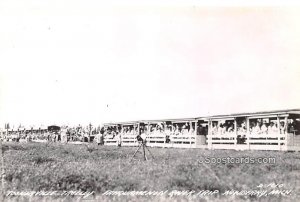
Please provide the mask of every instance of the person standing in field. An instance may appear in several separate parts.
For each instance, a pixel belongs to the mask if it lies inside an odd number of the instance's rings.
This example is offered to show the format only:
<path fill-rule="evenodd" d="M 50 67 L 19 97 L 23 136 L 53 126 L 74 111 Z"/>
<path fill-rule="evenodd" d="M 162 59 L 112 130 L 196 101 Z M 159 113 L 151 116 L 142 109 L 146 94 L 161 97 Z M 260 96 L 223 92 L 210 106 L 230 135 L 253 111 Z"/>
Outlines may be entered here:
<path fill-rule="evenodd" d="M 116 138 L 118 147 L 121 147 L 121 132 L 116 131 Z"/>
<path fill-rule="evenodd" d="M 101 138 L 102 134 L 100 133 L 99 132 L 96 136 L 96 141 L 97 145 L 100 145 L 101 143 Z"/>
<path fill-rule="evenodd" d="M 96 136 L 96 141 L 97 145 L 104 145 L 104 135 L 105 131 L 104 127 L 102 127 L 99 132 Z"/>
<path fill-rule="evenodd" d="M 61 142 L 66 143 L 67 141 L 67 139 L 68 127 L 64 127 L 61 131 Z"/>

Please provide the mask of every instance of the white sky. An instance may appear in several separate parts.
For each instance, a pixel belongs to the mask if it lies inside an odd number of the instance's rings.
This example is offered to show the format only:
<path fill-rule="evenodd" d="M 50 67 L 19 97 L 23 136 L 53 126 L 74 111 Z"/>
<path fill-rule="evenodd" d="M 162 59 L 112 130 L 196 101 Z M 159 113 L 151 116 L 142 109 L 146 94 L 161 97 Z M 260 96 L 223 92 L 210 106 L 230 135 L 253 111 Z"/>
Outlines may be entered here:
<path fill-rule="evenodd" d="M 262 7 L 205 7 L 193 4 L 177 5 L 147 5 L 137 4 L 117 6 L 101 4 L 97 1 L 90 1 L 0 0 L 0 128 L 7 122 L 14 124 L 80 124 L 147 119 L 195 117 L 207 115 L 295 108 L 300 108 L 300 87 L 299 83 L 300 73 L 300 8 L 293 6 L 276 8 Z"/>

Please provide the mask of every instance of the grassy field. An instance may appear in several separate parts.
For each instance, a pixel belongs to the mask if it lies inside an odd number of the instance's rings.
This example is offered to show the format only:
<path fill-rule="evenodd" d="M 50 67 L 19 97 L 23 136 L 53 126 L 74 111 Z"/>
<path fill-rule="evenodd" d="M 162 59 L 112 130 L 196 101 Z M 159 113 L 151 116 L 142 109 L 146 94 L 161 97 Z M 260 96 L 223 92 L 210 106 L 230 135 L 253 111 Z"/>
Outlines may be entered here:
<path fill-rule="evenodd" d="M 156 158 L 147 161 L 143 161 L 141 152 L 130 162 L 130 158 L 137 148 L 90 145 L 88 149 L 86 145 L 75 145 L 55 143 L 48 144 L 42 143 L 3 143 L 5 170 L 5 193 L 12 191 L 67 191 L 71 190 L 92 191 L 96 193 L 89 198 L 104 201 L 122 201 L 126 200 L 133 201 L 164 201 L 168 200 L 173 201 L 205 201 L 209 200 L 220 201 L 230 201 L 234 200 L 247 201 L 300 201 L 300 153 L 261 151 L 242 151 L 187 149 L 155 148 L 149 148 Z M 265 186 L 271 183 L 284 184 L 280 189 L 293 191 L 287 196 L 277 195 L 261 196 L 225 196 L 221 194 L 216 194 L 211 196 L 172 196 L 168 195 L 175 190 L 183 191 L 193 190 L 197 193 L 202 190 L 217 190 L 221 193 L 231 190 L 256 190 L 265 189 L 271 191 L 270 187 Z M 198 162 L 207 157 L 276 157 L 276 164 L 249 164 L 245 163 L 241 164 L 224 163 L 214 164 L 204 164 Z M 104 196 L 103 193 L 108 190 L 123 191 L 137 190 L 142 191 L 167 191 L 165 195 L 153 197 L 147 196 Z M 4 199 L 11 201 L 22 199 L 29 202 L 29 197 L 14 197 L 8 196 Z M 71 198 L 65 197 L 51 198 L 43 197 L 44 200 L 58 200 L 67 201 Z M 259 184 L 264 184 L 264 188 L 257 188 Z M 81 199 L 75 197 L 71 199 Z"/>

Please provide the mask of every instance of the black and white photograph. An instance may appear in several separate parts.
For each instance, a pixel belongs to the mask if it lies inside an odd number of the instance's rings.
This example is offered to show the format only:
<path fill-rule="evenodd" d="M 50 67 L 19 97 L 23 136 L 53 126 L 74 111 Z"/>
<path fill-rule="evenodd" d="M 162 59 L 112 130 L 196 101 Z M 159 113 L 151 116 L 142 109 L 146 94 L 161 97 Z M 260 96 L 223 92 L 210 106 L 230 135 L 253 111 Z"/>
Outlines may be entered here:
<path fill-rule="evenodd" d="M 111 1 L 81 0 L 0 0 L 0 168 L 1 186 L 0 201 L 11 202 L 67 201 L 142 202 L 177 202 L 181 201 L 202 202 L 254 202 L 295 202 L 300 200 L 300 4 L 295 1 L 239 0 L 225 1 L 217 0 L 159 1 L 115 0 Z"/>

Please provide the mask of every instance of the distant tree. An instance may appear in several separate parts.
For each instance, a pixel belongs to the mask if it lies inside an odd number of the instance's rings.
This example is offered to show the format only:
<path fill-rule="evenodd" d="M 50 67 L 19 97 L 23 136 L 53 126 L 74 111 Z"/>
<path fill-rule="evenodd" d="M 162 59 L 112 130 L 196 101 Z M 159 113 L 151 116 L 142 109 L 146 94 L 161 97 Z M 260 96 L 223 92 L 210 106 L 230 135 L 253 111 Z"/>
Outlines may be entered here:
<path fill-rule="evenodd" d="M 5 129 L 10 129 L 10 127 L 9 123 L 6 123 L 5 125 Z"/>

